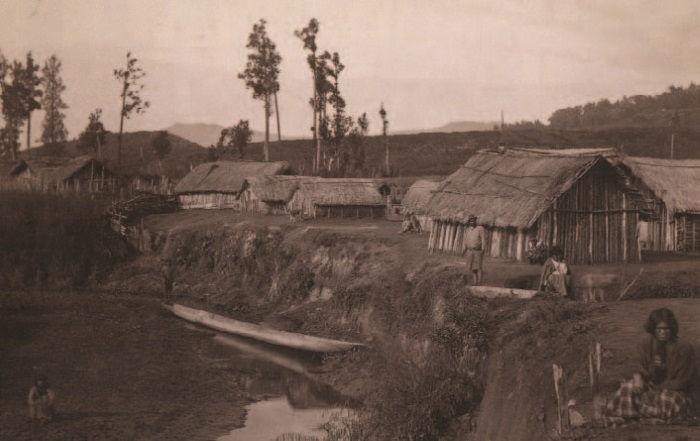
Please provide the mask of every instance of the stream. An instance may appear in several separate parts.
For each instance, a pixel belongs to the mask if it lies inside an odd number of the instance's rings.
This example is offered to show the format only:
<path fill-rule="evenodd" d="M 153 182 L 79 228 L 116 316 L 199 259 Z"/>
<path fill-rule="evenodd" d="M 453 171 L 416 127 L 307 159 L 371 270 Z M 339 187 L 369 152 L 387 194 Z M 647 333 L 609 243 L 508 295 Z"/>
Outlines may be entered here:
<path fill-rule="evenodd" d="M 230 355 L 229 364 L 240 374 L 245 391 L 257 401 L 246 406 L 247 414 L 244 427 L 233 430 L 229 434 L 219 437 L 216 441 L 239 441 L 306 440 L 316 436 L 321 440 L 324 432 L 318 428 L 339 412 L 346 412 L 345 405 L 349 401 L 328 385 L 313 380 L 309 372 L 320 365 L 320 359 L 318 355 L 279 347 L 232 335 L 217 334 L 213 339 L 227 348 L 226 352 Z"/>

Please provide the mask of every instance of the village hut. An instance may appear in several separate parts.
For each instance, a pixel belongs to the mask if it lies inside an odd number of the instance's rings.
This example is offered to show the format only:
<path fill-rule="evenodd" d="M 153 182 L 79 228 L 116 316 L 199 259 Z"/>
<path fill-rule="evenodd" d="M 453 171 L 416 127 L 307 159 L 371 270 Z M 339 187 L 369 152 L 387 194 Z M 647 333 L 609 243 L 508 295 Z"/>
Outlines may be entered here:
<path fill-rule="evenodd" d="M 428 180 L 418 180 L 411 185 L 402 200 L 402 210 L 404 215 L 415 215 L 423 231 L 429 231 L 432 225 L 432 221 L 426 210 L 428 204 L 434 192 L 439 187 L 439 182 Z"/>
<path fill-rule="evenodd" d="M 549 247 L 557 245 L 563 249 L 565 258 L 572 264 L 592 264 L 638 260 L 636 233 L 637 214 L 631 191 L 621 173 L 603 156 L 587 151 L 558 153 L 554 151 L 541 152 L 511 149 L 503 152 L 481 150 L 459 169 L 442 182 L 429 202 L 427 210 L 433 221 L 429 243 L 429 251 L 462 253 L 465 225 L 469 216 L 473 214 L 486 229 L 486 255 L 524 261 L 531 239 Z"/>
<path fill-rule="evenodd" d="M 299 187 L 302 180 L 311 180 L 316 179 L 311 177 L 276 175 L 266 175 L 264 176 L 257 176 L 247 177 L 244 182 L 241 197 L 241 202 L 243 211 L 252 213 L 273 214 L 285 214 L 288 212 L 287 205 L 296 191 Z"/>
<path fill-rule="evenodd" d="M 59 157 L 44 157 L 21 160 L 12 168 L 9 174 L 20 187 L 44 190 L 83 192 L 112 192 L 116 190 L 118 181 L 116 175 L 98 160 L 89 156 L 80 156 L 75 158 Z"/>
<path fill-rule="evenodd" d="M 241 203 L 240 196 L 246 177 L 273 175 L 281 174 L 289 168 L 287 162 L 221 161 L 201 164 L 189 172 L 174 188 L 182 207 L 186 209 L 203 208 L 224 208 L 241 209 Z"/>
<path fill-rule="evenodd" d="M 623 157 L 622 164 L 630 173 L 630 177 L 633 186 L 638 188 L 641 194 L 640 217 L 640 242 L 645 249 L 655 251 L 672 251 L 684 253 L 693 253 L 700 252 L 700 184 L 700 160 L 677 160 L 635 157 Z"/>
<path fill-rule="evenodd" d="M 316 178 L 312 179 L 302 179 L 297 189 L 288 204 L 288 211 L 299 214 L 303 217 L 347 217 L 378 218 L 386 216 L 387 201 L 390 196 L 390 188 L 384 182 L 372 179 L 358 178 Z"/>

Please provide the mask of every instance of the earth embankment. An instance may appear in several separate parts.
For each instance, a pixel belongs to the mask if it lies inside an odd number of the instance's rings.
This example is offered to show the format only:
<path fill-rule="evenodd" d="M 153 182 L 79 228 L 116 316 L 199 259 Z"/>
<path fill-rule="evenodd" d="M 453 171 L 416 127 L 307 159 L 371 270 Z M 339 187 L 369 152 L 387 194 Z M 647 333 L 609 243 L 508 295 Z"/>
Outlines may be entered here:
<path fill-rule="evenodd" d="M 545 439 L 553 434 L 557 418 L 551 364 L 557 363 L 566 369 L 569 395 L 577 400 L 577 410 L 590 420 L 591 413 L 587 358 L 590 344 L 599 340 L 605 349 L 603 383 L 610 393 L 625 373 L 623 367 L 634 366 L 631 349 L 642 336 L 641 326 L 653 305 L 642 300 L 591 305 L 556 299 L 528 301 L 486 300 L 469 297 L 465 291 L 465 272 L 458 257 L 427 255 L 424 246 L 425 237 L 397 235 L 397 225 L 384 222 L 330 221 L 290 224 L 274 217 L 253 218 L 191 213 L 151 217 L 145 224 L 149 228 L 147 254 L 113 275 L 111 289 L 160 295 L 166 287 L 171 288 L 168 299 L 223 313 L 238 319 L 267 323 L 282 329 L 336 338 L 346 338 L 370 343 L 370 350 L 326 358 L 328 369 L 318 375 L 366 403 L 365 423 L 376 428 L 379 438 L 463 439 L 520 441 Z M 537 279 L 538 267 L 487 260 L 487 283 L 500 285 Z M 681 280 L 690 295 L 698 291 L 688 274 L 698 269 L 697 260 L 670 264 L 654 263 L 641 275 L 657 274 L 656 283 Z M 638 271 L 638 267 L 574 267 L 575 272 L 616 273 L 615 283 L 607 288 L 617 295 Z M 647 301 L 684 311 L 685 315 L 698 312 L 698 300 L 667 299 Z M 577 436 L 604 439 L 610 432 L 583 428 Z M 647 283 L 637 281 L 637 286 L 627 292 L 648 294 Z M 139 276 L 124 282 L 123 272 L 137 272 Z M 643 434 L 656 429 L 645 428 L 628 432 Z M 612 325 L 622 323 L 626 331 L 621 333 Z M 697 332 L 689 328 L 687 336 L 697 338 Z"/>

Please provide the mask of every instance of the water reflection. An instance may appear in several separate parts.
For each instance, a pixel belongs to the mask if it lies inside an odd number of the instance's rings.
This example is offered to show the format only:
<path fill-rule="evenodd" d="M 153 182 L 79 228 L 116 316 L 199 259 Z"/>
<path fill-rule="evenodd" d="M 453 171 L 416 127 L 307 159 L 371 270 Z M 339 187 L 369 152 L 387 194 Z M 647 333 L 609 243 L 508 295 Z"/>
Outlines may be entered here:
<path fill-rule="evenodd" d="M 229 434 L 220 438 L 219 441 L 235 441 L 272 440 L 285 433 L 293 432 L 310 436 L 319 436 L 318 427 L 327 421 L 331 414 L 345 408 L 352 407 L 355 403 L 326 384 L 315 381 L 309 373 L 320 366 L 321 360 L 318 355 L 277 347 L 241 337 L 217 334 L 215 340 L 230 348 L 231 359 L 229 363 L 237 372 L 241 386 L 253 397 L 261 400 L 248 406 L 245 427 L 233 431 Z"/>

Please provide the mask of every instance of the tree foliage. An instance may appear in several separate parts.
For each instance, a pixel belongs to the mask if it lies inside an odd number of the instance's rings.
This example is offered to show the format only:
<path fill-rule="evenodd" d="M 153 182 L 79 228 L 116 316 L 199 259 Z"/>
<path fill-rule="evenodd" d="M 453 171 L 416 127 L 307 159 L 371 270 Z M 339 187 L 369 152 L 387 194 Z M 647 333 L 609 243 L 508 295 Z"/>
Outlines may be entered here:
<path fill-rule="evenodd" d="M 21 66 L 18 62 L 10 63 L 0 52 L 0 96 L 2 99 L 2 112 L 4 121 L 4 125 L 0 132 L 0 144 L 3 156 L 10 156 L 15 160 L 19 147 L 19 129 L 24 118 L 24 111 L 21 96 L 22 90 L 20 76 Z"/>
<path fill-rule="evenodd" d="M 315 18 L 311 18 L 307 26 L 299 30 L 294 30 L 294 35 L 302 41 L 303 48 L 309 52 L 307 56 L 307 62 L 312 73 L 313 77 L 313 88 L 314 92 L 313 97 L 309 100 L 313 111 L 313 124 L 311 128 L 313 133 L 313 137 L 315 148 L 315 154 L 313 164 L 313 171 L 318 172 L 320 168 L 320 144 L 318 115 L 319 101 L 318 84 L 317 49 L 316 38 L 319 31 L 319 23 Z"/>
<path fill-rule="evenodd" d="M 84 130 L 79 136 L 77 146 L 82 152 L 97 152 L 101 155 L 101 148 L 105 143 L 106 133 L 101 118 L 102 110 L 98 108 L 94 111 L 90 113 L 88 124 Z"/>
<path fill-rule="evenodd" d="M 246 47 L 250 50 L 244 71 L 238 74 L 239 79 L 244 80 L 246 87 L 252 90 L 253 98 L 263 101 L 265 116 L 265 136 L 264 151 L 265 161 L 269 161 L 269 119 L 272 113 L 271 104 L 271 97 L 278 92 L 280 87 L 278 79 L 282 57 L 277 51 L 275 43 L 270 39 L 267 33 L 265 20 L 261 19 L 258 23 L 254 24 L 252 31 L 249 35 Z"/>
<path fill-rule="evenodd" d="M 225 155 L 237 152 L 242 160 L 245 154 L 245 149 L 251 140 L 252 138 L 252 132 L 249 126 L 249 120 L 240 120 L 237 124 L 231 127 L 223 129 L 217 144 L 217 150 Z"/>
<path fill-rule="evenodd" d="M 53 54 L 45 63 L 42 72 L 43 76 L 42 81 L 44 89 L 44 94 L 42 98 L 42 106 L 45 111 L 41 140 L 45 145 L 56 146 L 65 142 L 68 134 L 64 124 L 65 115 L 62 111 L 68 107 L 62 99 L 61 95 L 66 88 L 60 75 L 62 64 L 60 60 Z"/>
<path fill-rule="evenodd" d="M 18 101 L 18 105 L 21 112 L 22 121 L 27 121 L 27 149 L 29 149 L 31 140 L 31 115 L 33 111 L 41 108 L 41 102 L 42 92 L 39 87 L 42 81 L 38 73 L 40 66 L 35 63 L 31 52 L 27 52 L 26 59 L 24 65 L 17 61 L 13 62 L 12 72 L 13 80 L 13 85 L 15 89 L 15 96 Z"/>
<path fill-rule="evenodd" d="M 626 96 L 619 100 L 614 102 L 604 99 L 575 106 L 559 109 L 552 113 L 549 119 L 550 127 L 560 129 L 577 129 L 623 127 L 661 127 L 697 125 L 697 114 L 700 109 L 700 86 L 691 82 L 687 88 L 671 86 L 663 93 L 653 96 L 642 95 Z"/>
<path fill-rule="evenodd" d="M 151 145 L 153 149 L 154 153 L 158 159 L 162 161 L 171 151 L 171 143 L 168 131 L 158 131 L 156 135 L 152 140 Z"/>
<path fill-rule="evenodd" d="M 137 65 L 139 59 L 136 59 L 129 50 L 126 55 L 126 67 L 113 70 L 113 76 L 121 83 L 121 91 L 120 96 L 121 100 L 120 125 L 118 139 L 118 165 L 121 165 L 121 159 L 122 141 L 124 120 L 129 119 L 133 114 L 143 114 L 150 105 L 149 101 L 144 101 L 140 96 L 145 86 L 140 82 L 146 75 L 142 68 Z M 143 151 L 141 151 L 141 157 L 143 157 Z"/>

